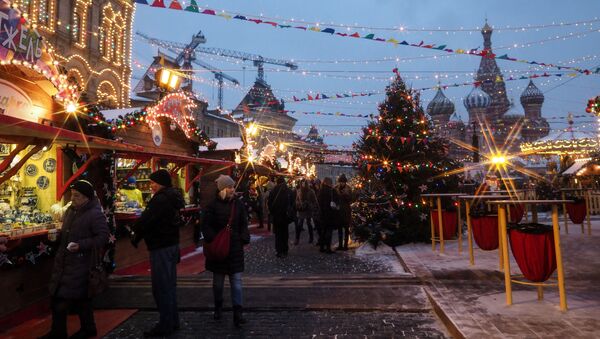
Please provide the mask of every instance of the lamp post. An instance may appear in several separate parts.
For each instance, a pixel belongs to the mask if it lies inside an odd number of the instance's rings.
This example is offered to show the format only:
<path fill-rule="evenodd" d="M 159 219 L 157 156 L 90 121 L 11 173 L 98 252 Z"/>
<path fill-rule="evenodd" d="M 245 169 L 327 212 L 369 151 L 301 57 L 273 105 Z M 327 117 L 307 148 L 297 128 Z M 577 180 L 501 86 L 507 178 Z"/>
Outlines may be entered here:
<path fill-rule="evenodd" d="M 156 73 L 156 78 L 157 86 L 160 90 L 159 98 L 163 98 L 162 97 L 164 93 L 177 90 L 181 84 L 181 78 L 177 72 L 164 68 L 160 68 Z"/>

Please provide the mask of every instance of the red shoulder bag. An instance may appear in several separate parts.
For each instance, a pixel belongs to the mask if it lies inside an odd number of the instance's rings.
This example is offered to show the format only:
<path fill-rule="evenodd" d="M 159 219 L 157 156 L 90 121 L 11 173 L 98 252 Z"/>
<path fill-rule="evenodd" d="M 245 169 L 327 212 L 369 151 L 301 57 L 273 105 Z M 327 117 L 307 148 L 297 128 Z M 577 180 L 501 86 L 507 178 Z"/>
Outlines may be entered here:
<path fill-rule="evenodd" d="M 231 227 L 235 214 L 235 202 L 236 201 L 232 202 L 231 214 L 227 224 L 215 237 L 210 243 L 205 242 L 203 246 L 203 251 L 206 259 L 213 261 L 221 261 L 225 260 L 228 256 L 230 247 Z"/>

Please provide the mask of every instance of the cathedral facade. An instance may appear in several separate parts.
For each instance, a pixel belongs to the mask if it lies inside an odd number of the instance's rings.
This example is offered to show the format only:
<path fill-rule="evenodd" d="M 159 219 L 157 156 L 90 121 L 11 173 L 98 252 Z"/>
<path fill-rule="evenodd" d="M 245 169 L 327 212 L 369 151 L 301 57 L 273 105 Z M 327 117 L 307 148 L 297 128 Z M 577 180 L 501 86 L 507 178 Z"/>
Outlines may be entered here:
<path fill-rule="evenodd" d="M 508 113 L 511 107 L 502 73 L 494 58 L 482 57 L 475 79 L 476 84 L 468 95 L 464 98 L 463 103 L 468 113 L 468 124 L 456 118 L 454 103 L 446 97 L 440 88 L 427 107 L 427 112 L 433 121 L 434 131 L 440 136 L 450 140 L 449 155 L 456 160 L 465 161 L 472 161 L 471 152 L 465 148 L 464 144 L 470 145 L 477 143 L 482 153 L 490 152 L 486 145 L 485 139 L 481 132 L 481 126 L 489 126 L 493 137 L 498 148 L 508 151 L 517 151 L 521 142 L 533 141 L 548 135 L 550 129 L 547 120 L 543 118 L 541 109 L 544 101 L 544 95 L 531 80 L 520 96 L 520 100 L 524 113 Z M 484 49 L 488 51 L 488 55 L 492 54 L 492 48 L 491 37 L 493 29 L 486 23 L 481 32 L 484 40 Z"/>

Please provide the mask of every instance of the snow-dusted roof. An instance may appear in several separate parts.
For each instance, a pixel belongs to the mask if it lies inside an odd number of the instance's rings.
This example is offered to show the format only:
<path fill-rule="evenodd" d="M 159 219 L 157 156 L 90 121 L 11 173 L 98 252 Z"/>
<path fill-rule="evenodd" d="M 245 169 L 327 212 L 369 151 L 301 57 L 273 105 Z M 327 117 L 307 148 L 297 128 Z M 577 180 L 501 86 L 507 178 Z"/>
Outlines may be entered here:
<path fill-rule="evenodd" d="M 216 150 L 215 148 L 216 151 L 227 150 L 240 150 L 243 146 L 243 142 L 241 138 L 239 137 L 231 137 L 227 138 L 212 138 L 211 141 L 213 141 L 217 143 Z M 198 151 L 208 151 L 208 148 L 205 146 L 200 146 Z"/>
<path fill-rule="evenodd" d="M 112 120 L 118 118 L 119 115 L 124 116 L 128 113 L 130 113 L 141 110 L 141 108 L 139 107 L 131 107 L 129 108 L 117 109 L 105 110 L 101 111 L 101 112 L 107 120 Z"/>

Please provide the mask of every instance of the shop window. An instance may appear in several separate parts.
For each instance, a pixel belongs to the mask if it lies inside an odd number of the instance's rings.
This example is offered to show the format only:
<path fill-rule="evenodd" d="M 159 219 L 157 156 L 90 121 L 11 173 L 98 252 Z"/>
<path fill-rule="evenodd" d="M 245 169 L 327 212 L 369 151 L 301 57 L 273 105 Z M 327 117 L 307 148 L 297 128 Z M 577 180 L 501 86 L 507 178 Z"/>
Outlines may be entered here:
<path fill-rule="evenodd" d="M 80 38 L 82 26 L 81 17 L 80 13 L 75 12 L 73 16 L 72 32 L 72 36 L 73 40 L 79 43 L 81 43 Z"/>

